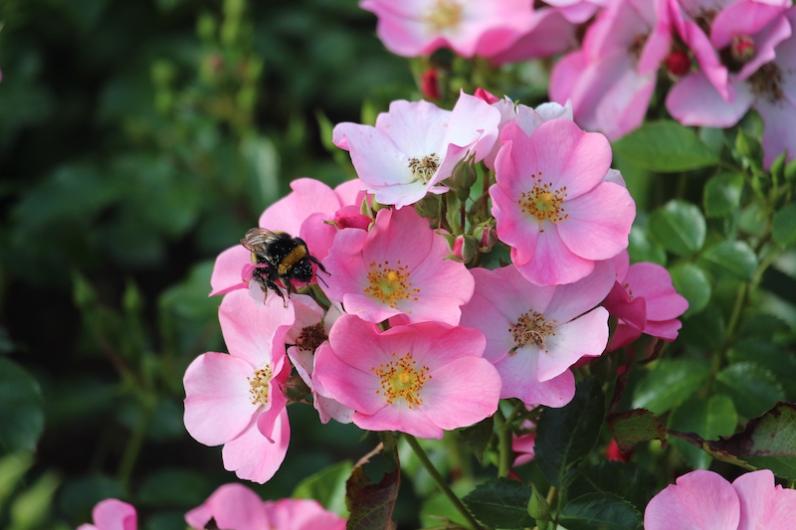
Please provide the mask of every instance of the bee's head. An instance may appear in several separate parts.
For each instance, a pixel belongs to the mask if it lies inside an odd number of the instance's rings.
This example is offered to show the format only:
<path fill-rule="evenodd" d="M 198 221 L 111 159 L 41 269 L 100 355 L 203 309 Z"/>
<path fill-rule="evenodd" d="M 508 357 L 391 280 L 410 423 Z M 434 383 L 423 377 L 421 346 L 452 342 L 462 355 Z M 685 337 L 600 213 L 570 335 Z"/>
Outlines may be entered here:
<path fill-rule="evenodd" d="M 295 265 L 292 269 L 291 274 L 292 278 L 305 283 L 309 282 L 312 278 L 313 274 L 312 267 L 310 260 L 306 259 L 303 259 Z"/>

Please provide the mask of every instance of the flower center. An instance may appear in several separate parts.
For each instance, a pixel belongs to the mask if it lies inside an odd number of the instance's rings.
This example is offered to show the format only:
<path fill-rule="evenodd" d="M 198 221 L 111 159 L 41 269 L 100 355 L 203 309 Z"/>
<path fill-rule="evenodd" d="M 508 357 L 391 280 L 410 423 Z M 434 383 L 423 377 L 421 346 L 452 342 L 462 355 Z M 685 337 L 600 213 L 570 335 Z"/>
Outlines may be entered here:
<path fill-rule="evenodd" d="M 533 344 L 539 348 L 544 348 L 545 344 L 545 338 L 555 334 L 555 327 L 553 323 L 545 319 L 541 313 L 531 310 L 518 317 L 516 322 L 509 327 L 509 331 L 511 334 L 515 344 L 515 349 L 525 346 L 529 344 Z"/>
<path fill-rule="evenodd" d="M 438 33 L 447 30 L 453 29 L 460 24 L 462 17 L 462 7 L 458 1 L 454 0 L 437 0 L 435 4 L 425 15 L 425 21 L 432 31 Z"/>
<path fill-rule="evenodd" d="M 737 35 L 733 37 L 730 47 L 730 51 L 733 59 L 743 65 L 753 58 L 756 52 L 756 46 L 754 41 L 750 36 L 742 35 Z"/>
<path fill-rule="evenodd" d="M 408 166 L 415 180 L 419 180 L 425 183 L 429 182 L 436 172 L 439 166 L 440 160 L 439 156 L 436 154 L 431 154 L 420 158 L 413 157 L 409 159 Z"/>
<path fill-rule="evenodd" d="M 392 360 L 373 369 L 374 373 L 379 377 L 380 385 L 376 392 L 383 397 L 391 405 L 401 398 L 413 409 L 419 407 L 422 403 L 421 391 L 425 384 L 431 377 L 428 366 L 418 366 L 410 352 L 399 357 L 395 352 Z"/>
<path fill-rule="evenodd" d="M 628 50 L 630 54 L 637 59 L 641 58 L 640 57 L 647 39 L 648 35 L 644 34 L 640 34 L 635 36 L 631 42 Z"/>
<path fill-rule="evenodd" d="M 367 277 L 368 283 L 364 293 L 395 309 L 399 302 L 410 299 L 418 300 L 419 289 L 413 288 L 409 280 L 409 269 L 398 260 L 397 264 L 394 268 L 386 261 L 382 263 L 371 263 Z"/>
<path fill-rule="evenodd" d="M 553 190 L 550 184 L 541 182 L 538 175 L 534 179 L 535 184 L 531 190 L 521 194 L 519 201 L 519 205 L 523 211 L 540 221 L 549 221 L 555 223 L 562 221 L 568 218 L 568 214 L 564 211 L 563 204 L 566 198 L 566 186 Z"/>
<path fill-rule="evenodd" d="M 295 345 L 302 350 L 311 352 L 315 351 L 328 338 L 322 321 L 314 325 L 302 328 L 302 329 L 298 337 L 296 338 Z"/>
<path fill-rule="evenodd" d="M 253 405 L 266 405 L 269 403 L 270 389 L 270 384 L 273 375 L 271 367 L 268 365 L 256 371 L 252 377 L 248 378 L 250 385 L 250 400 Z"/>
<path fill-rule="evenodd" d="M 775 103 L 784 98 L 783 83 L 783 76 L 779 66 L 772 62 L 761 66 L 748 80 L 752 90 L 757 96 L 767 98 L 770 102 Z"/>

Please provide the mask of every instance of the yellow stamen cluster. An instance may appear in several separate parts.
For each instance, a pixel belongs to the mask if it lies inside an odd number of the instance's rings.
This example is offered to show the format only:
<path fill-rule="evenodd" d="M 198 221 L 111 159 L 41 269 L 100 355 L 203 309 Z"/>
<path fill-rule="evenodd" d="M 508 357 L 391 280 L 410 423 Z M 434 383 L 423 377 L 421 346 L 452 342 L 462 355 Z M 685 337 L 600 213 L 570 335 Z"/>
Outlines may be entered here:
<path fill-rule="evenodd" d="M 530 191 L 524 192 L 520 195 L 519 204 L 522 211 L 540 221 L 548 221 L 555 223 L 568 219 L 568 215 L 564 210 L 563 204 L 566 198 L 567 188 L 564 186 L 554 190 L 550 184 L 541 181 L 541 173 L 535 173 L 533 177 L 534 184 Z"/>
<path fill-rule="evenodd" d="M 446 30 L 455 29 L 460 23 L 462 19 L 463 11 L 461 4 L 456 0 L 437 0 L 435 4 L 426 14 L 424 18 L 425 22 L 432 32 L 438 33 Z"/>
<path fill-rule="evenodd" d="M 248 378 L 250 385 L 250 400 L 253 405 L 267 405 L 269 401 L 270 389 L 270 384 L 273 375 L 271 366 L 266 366 L 256 371 L 252 377 Z"/>
<path fill-rule="evenodd" d="M 430 380 L 429 368 L 425 366 L 418 367 L 411 353 L 406 353 L 400 356 L 394 352 L 392 360 L 373 369 L 373 372 L 380 378 L 380 388 L 376 389 L 377 394 L 383 396 L 388 404 L 393 405 L 397 400 L 402 399 L 407 403 L 408 407 L 413 409 L 419 407 L 422 403 L 421 392 L 426 382 Z"/>
<path fill-rule="evenodd" d="M 396 266 L 392 267 L 388 261 L 380 263 L 371 263 L 367 277 L 368 283 L 364 290 L 365 293 L 392 308 L 397 308 L 397 304 L 402 301 L 411 299 L 417 302 L 420 290 L 411 286 L 409 269 L 398 260 Z"/>
<path fill-rule="evenodd" d="M 409 159 L 408 166 L 415 180 L 419 180 L 426 184 L 433 177 L 439 167 L 440 159 L 437 154 L 431 154 L 420 158 L 413 157 Z"/>
<path fill-rule="evenodd" d="M 546 320 L 542 314 L 536 311 L 530 310 L 518 318 L 516 322 L 509 327 L 509 331 L 511 334 L 515 344 L 515 348 L 523 347 L 528 344 L 533 344 L 542 350 L 545 346 L 545 339 L 549 336 L 555 336 L 555 328 L 554 324 Z"/>

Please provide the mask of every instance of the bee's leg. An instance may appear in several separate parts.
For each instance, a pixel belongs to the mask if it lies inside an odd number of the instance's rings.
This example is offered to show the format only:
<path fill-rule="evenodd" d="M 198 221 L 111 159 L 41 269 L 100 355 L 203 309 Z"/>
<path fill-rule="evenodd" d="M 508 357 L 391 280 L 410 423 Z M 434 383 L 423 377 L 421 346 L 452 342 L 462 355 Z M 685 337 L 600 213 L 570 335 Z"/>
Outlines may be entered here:
<path fill-rule="evenodd" d="M 320 270 L 326 274 L 329 274 L 320 260 L 319 260 L 313 256 L 309 255 L 308 257 L 310 261 L 316 264 Z"/>
<path fill-rule="evenodd" d="M 287 307 L 288 303 L 286 296 L 282 289 L 276 282 L 278 278 L 278 274 L 276 268 L 269 267 L 267 271 L 267 276 L 265 280 L 265 283 L 268 288 L 272 290 L 282 299 L 284 307 Z"/>

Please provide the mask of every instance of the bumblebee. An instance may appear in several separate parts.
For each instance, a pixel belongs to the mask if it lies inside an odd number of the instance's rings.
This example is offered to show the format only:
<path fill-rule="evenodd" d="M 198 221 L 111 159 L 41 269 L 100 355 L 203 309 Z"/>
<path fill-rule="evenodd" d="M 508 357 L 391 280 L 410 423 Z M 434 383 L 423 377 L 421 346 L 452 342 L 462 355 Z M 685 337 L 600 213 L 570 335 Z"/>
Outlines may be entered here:
<path fill-rule="evenodd" d="M 282 232 L 276 232 L 261 228 L 253 228 L 247 231 L 241 243 L 251 254 L 252 261 L 255 266 L 253 277 L 259 284 L 266 294 L 269 289 L 275 292 L 286 303 L 284 288 L 288 295 L 295 292 L 293 280 L 304 283 L 311 282 L 313 275 L 312 264 L 316 264 L 321 271 L 328 274 L 321 262 L 309 253 L 306 243 L 301 239 Z"/>

